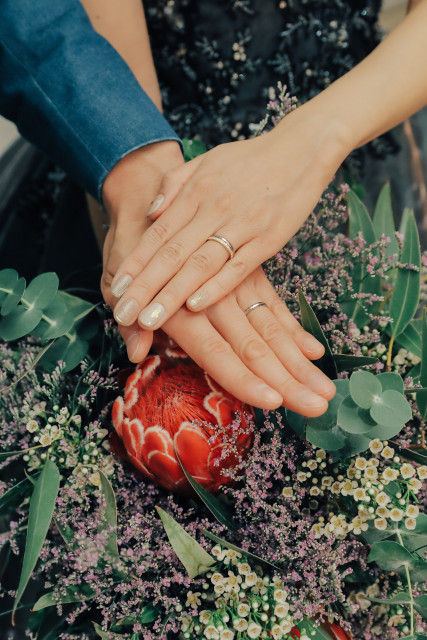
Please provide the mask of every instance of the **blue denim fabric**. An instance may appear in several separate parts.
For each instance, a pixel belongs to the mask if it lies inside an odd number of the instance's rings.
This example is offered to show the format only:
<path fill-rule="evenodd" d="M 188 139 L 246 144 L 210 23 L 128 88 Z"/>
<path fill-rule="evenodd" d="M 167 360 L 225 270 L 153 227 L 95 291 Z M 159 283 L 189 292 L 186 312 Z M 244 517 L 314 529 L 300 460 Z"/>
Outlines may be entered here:
<path fill-rule="evenodd" d="M 0 0 L 0 113 L 17 124 L 21 134 L 55 161 L 85 189 L 100 200 L 102 185 L 107 175 L 119 160 L 133 150 L 151 143 L 179 138 L 141 87 L 125 62 L 110 44 L 94 30 L 83 7 L 78 0 Z"/>

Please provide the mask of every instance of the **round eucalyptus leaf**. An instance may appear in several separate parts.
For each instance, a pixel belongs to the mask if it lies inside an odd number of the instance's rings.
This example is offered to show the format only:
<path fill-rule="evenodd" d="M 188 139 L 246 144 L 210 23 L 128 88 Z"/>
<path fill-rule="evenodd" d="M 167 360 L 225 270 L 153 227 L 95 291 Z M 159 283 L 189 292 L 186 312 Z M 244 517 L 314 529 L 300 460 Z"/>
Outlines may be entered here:
<path fill-rule="evenodd" d="M 367 450 L 372 439 L 370 431 L 367 435 L 365 434 L 352 434 L 345 432 L 341 430 L 341 431 L 345 436 L 345 445 L 339 452 L 340 457 L 347 457 L 352 456 Z"/>
<path fill-rule="evenodd" d="M 337 451 L 342 448 L 345 442 L 345 438 L 342 432 L 337 426 L 337 412 L 342 401 L 348 393 L 349 387 L 349 381 L 344 379 L 333 380 L 337 390 L 335 396 L 329 403 L 327 411 L 322 415 L 318 417 L 309 419 L 307 424 L 306 437 L 311 443 L 328 451 Z"/>
<path fill-rule="evenodd" d="M 338 411 L 337 420 L 338 425 L 345 431 L 352 434 L 364 434 L 371 431 L 375 427 L 377 423 L 373 421 L 368 411 L 360 408 L 354 401 L 351 395 L 349 395 L 343 399 Z"/>
<path fill-rule="evenodd" d="M 58 276 L 52 272 L 46 272 L 48 273 L 43 273 L 33 279 L 29 284 L 25 292 L 24 298 L 26 302 L 38 309 L 45 310 L 52 301 L 58 289 L 59 281 Z"/>
<path fill-rule="evenodd" d="M 339 451 L 345 444 L 345 438 L 342 431 L 339 427 L 335 426 L 333 428 L 325 430 L 317 429 L 310 424 L 310 418 L 306 430 L 306 439 L 314 445 L 327 451 L 334 452 Z"/>
<path fill-rule="evenodd" d="M 427 595 L 418 595 L 414 600 L 414 604 L 416 609 L 421 616 L 426 620 L 427 620 Z"/>
<path fill-rule="evenodd" d="M 353 373 L 350 379 L 350 391 L 351 397 L 356 405 L 364 409 L 370 409 L 374 402 L 374 397 L 381 395 L 383 389 L 382 388 L 381 383 L 378 379 L 378 377 L 367 371 L 358 371 Z"/>
<path fill-rule="evenodd" d="M 403 427 L 403 424 L 397 425 L 394 424 L 390 425 L 383 425 L 377 424 L 370 434 L 371 439 L 387 440 L 396 436 L 400 432 Z"/>
<path fill-rule="evenodd" d="M 16 280 L 10 288 L 3 301 L 1 309 L 0 315 L 5 316 L 15 310 L 21 299 L 25 289 L 26 283 L 25 278 L 17 278 Z"/>
<path fill-rule="evenodd" d="M 48 339 L 48 340 L 61 337 L 73 327 L 74 321 L 73 313 L 67 310 L 66 306 L 63 300 L 55 297 L 53 301 L 43 312 L 43 318 L 33 334 L 43 339 Z"/>
<path fill-rule="evenodd" d="M 394 389 L 384 391 L 374 403 L 370 410 L 371 417 L 378 423 L 384 425 L 397 426 L 401 427 L 412 418 L 412 411 L 409 403 L 403 395 Z"/>
<path fill-rule="evenodd" d="M 45 354 L 41 361 L 45 369 L 52 371 L 57 365 L 59 361 L 65 362 L 65 372 L 70 371 L 76 367 L 84 358 L 87 354 L 88 348 L 88 343 L 85 341 L 78 338 L 74 335 L 74 340 L 72 341 L 65 337 L 60 337 Z"/>
<path fill-rule="evenodd" d="M 36 308 L 28 309 L 24 308 L 21 304 L 19 307 L 0 320 L 0 338 L 5 341 L 9 341 L 18 339 L 32 332 L 39 323 L 42 316 L 42 311 Z"/>
<path fill-rule="evenodd" d="M 368 558 L 368 562 L 374 561 L 380 568 L 386 571 L 400 571 L 405 565 L 410 566 L 415 563 L 415 558 L 404 546 L 392 541 L 381 541 L 373 544 Z"/>
<path fill-rule="evenodd" d="M 9 269 L 4 269 L 0 270 L 0 289 L 10 290 L 18 279 L 18 274 L 16 270 L 7 268 Z"/>
<path fill-rule="evenodd" d="M 401 376 L 395 373 L 391 372 L 387 372 L 377 375 L 376 377 L 381 383 L 383 391 L 390 390 L 394 390 L 400 392 L 402 395 L 404 392 L 404 384 L 403 380 Z"/>

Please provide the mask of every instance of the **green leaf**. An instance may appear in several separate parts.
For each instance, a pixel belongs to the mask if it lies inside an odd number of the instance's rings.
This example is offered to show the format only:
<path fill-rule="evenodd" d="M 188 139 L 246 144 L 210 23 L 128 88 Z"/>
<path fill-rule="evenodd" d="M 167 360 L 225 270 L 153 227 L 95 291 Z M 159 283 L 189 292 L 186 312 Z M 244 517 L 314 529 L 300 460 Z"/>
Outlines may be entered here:
<path fill-rule="evenodd" d="M 189 483 L 200 498 L 218 521 L 232 531 L 236 531 L 237 528 L 232 516 L 226 506 L 194 479 L 190 473 L 188 472 L 177 454 L 176 454 L 179 462 Z"/>
<path fill-rule="evenodd" d="M 26 284 L 25 278 L 18 278 L 18 275 L 16 273 L 16 280 L 13 284 L 10 290 L 7 294 L 3 302 L 1 309 L 1 315 L 6 316 L 16 308 L 20 301 L 24 292 Z"/>
<path fill-rule="evenodd" d="M 325 353 L 320 359 L 313 361 L 315 365 L 319 367 L 326 375 L 332 379 L 337 378 L 337 372 L 334 359 L 331 352 L 329 344 L 319 322 L 316 317 L 314 312 L 305 297 L 301 288 L 298 295 L 301 317 L 301 321 L 303 328 L 317 339 L 325 348 Z"/>
<path fill-rule="evenodd" d="M 73 341 L 71 341 L 66 337 L 62 337 L 56 340 L 55 344 L 51 348 L 47 354 L 45 354 L 41 360 L 42 365 L 46 370 L 51 371 L 55 368 L 60 360 L 65 362 L 66 364 L 64 371 L 65 372 L 71 371 L 73 369 L 84 359 L 87 354 L 89 346 L 88 342 L 80 339 L 73 333 Z"/>
<path fill-rule="evenodd" d="M 99 624 L 93 622 L 94 628 L 98 636 L 103 639 L 109 640 L 114 639 L 126 638 L 129 636 L 115 633 L 110 631 L 104 631 Z"/>
<path fill-rule="evenodd" d="M 403 546 L 393 541 L 385 541 L 381 542 L 377 542 L 373 544 L 368 558 L 368 562 L 375 562 L 382 569 L 386 571 L 399 571 L 405 566 L 411 566 L 414 562 L 414 558 L 410 552 Z"/>
<path fill-rule="evenodd" d="M 412 530 L 409 530 L 404 527 L 398 529 L 404 545 L 409 551 L 414 552 L 427 544 L 427 514 L 423 513 L 420 513 L 416 520 L 416 528 Z"/>
<path fill-rule="evenodd" d="M 26 453 L 28 453 L 28 449 L 22 449 L 18 451 L 12 451 L 0 452 L 0 461 L 16 455 L 22 455 Z"/>
<path fill-rule="evenodd" d="M 306 422 L 306 418 L 300 414 L 295 413 L 286 408 L 286 419 L 288 424 L 297 435 L 303 438 L 305 434 Z"/>
<path fill-rule="evenodd" d="M 378 198 L 375 209 L 373 219 L 373 224 L 378 240 L 383 235 L 390 238 L 390 242 L 387 246 L 385 252 L 385 257 L 388 258 L 394 255 L 399 255 L 399 247 L 395 232 L 395 226 L 392 206 L 390 184 L 386 183 L 383 187 Z"/>
<path fill-rule="evenodd" d="M 115 494 L 110 482 L 104 473 L 100 470 L 98 470 L 101 481 L 101 489 L 105 504 L 105 508 L 98 527 L 98 531 L 108 531 L 107 541 L 105 546 L 105 550 L 109 557 L 113 559 L 114 561 L 119 560 L 119 555 L 117 539 L 117 510 Z"/>
<path fill-rule="evenodd" d="M 391 300 L 388 312 L 393 321 L 391 329 L 391 337 L 396 338 L 399 334 L 403 332 L 413 317 L 418 307 L 420 292 L 420 276 L 421 258 L 420 245 L 417 227 L 413 212 L 411 212 L 408 218 L 405 230 L 405 235 L 401 255 L 399 261 L 404 264 L 410 264 L 416 267 L 418 271 L 399 267 L 394 290 Z"/>
<path fill-rule="evenodd" d="M 387 605 L 407 604 L 411 602 L 411 598 L 409 594 L 405 592 L 401 592 L 394 595 L 390 598 L 385 599 L 370 597 L 366 596 L 368 600 L 377 603 Z"/>
<path fill-rule="evenodd" d="M 374 402 L 375 397 L 381 395 L 382 391 L 382 386 L 379 378 L 371 373 L 364 371 L 360 371 L 352 374 L 350 381 L 350 391 L 351 397 L 355 404 L 364 409 L 370 409 Z"/>
<path fill-rule="evenodd" d="M 402 394 L 404 393 L 404 384 L 403 380 L 401 376 L 395 373 L 391 372 L 386 372 L 380 374 L 376 376 L 381 383 L 383 391 L 390 390 L 394 390 Z"/>
<path fill-rule="evenodd" d="M 348 433 L 361 435 L 372 431 L 376 424 L 376 423 L 371 417 L 368 411 L 359 407 L 353 400 L 349 394 L 342 402 L 338 410 L 337 421 L 339 426 Z"/>
<path fill-rule="evenodd" d="M 426 620 L 427 620 L 427 595 L 421 595 L 414 598 L 414 604 L 415 608 L 420 615 Z"/>
<path fill-rule="evenodd" d="M 58 289 L 59 281 L 58 276 L 53 272 L 47 272 L 39 275 L 31 281 L 25 291 L 24 298 L 27 304 L 28 304 L 32 307 L 43 310 L 51 303 Z"/>
<path fill-rule="evenodd" d="M 397 427 L 402 426 L 412 418 L 412 411 L 409 403 L 405 397 L 400 393 L 392 389 L 386 389 L 375 401 L 370 410 L 371 417 L 377 422 L 382 425 L 393 426 Z"/>
<path fill-rule="evenodd" d="M 202 141 L 195 139 L 190 139 L 184 138 L 182 141 L 184 154 L 184 158 L 186 162 L 191 160 L 196 157 L 205 153 L 207 149 L 205 145 Z"/>
<path fill-rule="evenodd" d="M 313 623 L 311 620 L 305 619 L 303 622 L 298 624 L 297 628 L 312 640 L 332 640 L 331 635 L 323 628 Z"/>
<path fill-rule="evenodd" d="M 79 585 L 79 587 L 73 586 L 65 587 L 65 594 L 60 594 L 59 596 L 53 592 L 49 592 L 42 595 L 33 606 L 32 611 L 35 612 L 51 606 L 56 606 L 58 603 L 65 604 L 80 602 L 93 598 L 97 594 L 87 585 Z"/>
<path fill-rule="evenodd" d="M 413 319 L 407 326 L 403 332 L 396 336 L 396 343 L 401 347 L 402 347 L 415 355 L 420 358 L 422 357 L 421 336 L 420 332 L 417 329 Z"/>
<path fill-rule="evenodd" d="M 366 356 L 358 356 L 338 354 L 333 355 L 338 374 L 344 371 L 349 372 L 364 366 L 372 365 L 378 362 L 378 358 Z"/>
<path fill-rule="evenodd" d="M 169 514 L 159 507 L 156 507 L 170 542 L 176 554 L 186 569 L 190 578 L 193 578 L 207 571 L 209 567 L 215 564 L 216 560 L 201 547 L 199 543 L 186 532 Z"/>
<path fill-rule="evenodd" d="M 306 436 L 307 440 L 316 446 L 323 448 L 327 451 L 337 451 L 345 445 L 345 437 L 341 429 L 337 425 L 337 418 L 338 410 L 344 398 L 349 392 L 349 380 L 333 380 L 336 387 L 336 394 L 329 403 L 327 411 L 321 416 L 314 418 L 309 418 L 307 423 Z"/>
<path fill-rule="evenodd" d="M 49 460 L 46 463 L 37 480 L 30 502 L 26 543 L 22 568 L 20 579 L 13 606 L 12 615 L 12 621 L 14 622 L 15 611 L 21 599 L 35 566 L 41 550 L 52 519 L 56 499 L 59 489 L 60 477 L 58 468 L 53 461 Z"/>
<path fill-rule="evenodd" d="M 395 449 L 397 454 L 404 459 L 416 462 L 422 465 L 427 465 L 427 451 L 424 449 L 405 449 L 401 447 L 394 442 L 393 441 L 392 445 Z"/>
<path fill-rule="evenodd" d="M 15 485 L 3 493 L 0 497 L 0 514 L 5 513 L 6 509 L 10 504 L 15 502 L 16 498 L 22 500 L 29 495 L 32 486 L 28 479 L 26 477 Z"/>
<path fill-rule="evenodd" d="M 372 431 L 369 436 L 373 439 L 387 440 L 396 436 L 402 429 L 404 425 L 400 424 L 398 425 L 391 423 L 392 424 L 382 425 L 378 424 Z"/>
<path fill-rule="evenodd" d="M 243 549 L 219 537 L 205 529 L 202 529 L 202 533 L 213 541 L 217 544 L 223 547 L 233 550 L 246 556 L 254 561 L 258 564 L 260 563 L 268 566 L 273 569 L 277 571 L 281 571 L 281 569 L 276 565 L 267 560 L 266 560 L 259 556 Z"/>
<path fill-rule="evenodd" d="M 427 311 L 424 307 L 422 318 L 422 350 L 420 368 L 420 377 L 419 382 L 423 387 L 427 386 Z M 416 400 L 418 408 L 424 421 L 427 421 L 427 391 L 419 391 L 416 395 Z"/>
<path fill-rule="evenodd" d="M 72 312 L 67 310 L 65 302 L 58 296 L 56 296 L 49 306 L 44 311 L 43 318 L 33 334 L 39 337 L 47 340 L 58 338 L 71 330 L 74 324 L 74 317 Z"/>
<path fill-rule="evenodd" d="M 35 308 L 26 309 L 21 305 L 6 316 L 2 317 L 0 321 L 0 338 L 5 341 L 10 341 L 18 339 L 30 333 L 39 323 L 42 317 L 42 311 Z"/>
<path fill-rule="evenodd" d="M 370 245 L 376 242 L 377 238 L 371 218 L 363 202 L 351 191 L 350 191 L 347 196 L 350 211 L 349 218 L 349 236 L 353 239 L 357 237 L 359 233 L 361 233 L 367 244 Z"/>

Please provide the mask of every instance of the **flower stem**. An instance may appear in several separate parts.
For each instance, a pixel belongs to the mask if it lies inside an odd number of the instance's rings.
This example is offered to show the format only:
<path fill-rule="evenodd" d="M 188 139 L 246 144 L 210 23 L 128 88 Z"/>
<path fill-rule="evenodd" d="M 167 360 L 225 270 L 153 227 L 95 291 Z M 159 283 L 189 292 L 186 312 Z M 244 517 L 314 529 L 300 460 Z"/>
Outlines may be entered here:
<path fill-rule="evenodd" d="M 389 346 L 387 354 L 386 369 L 386 371 L 390 371 L 391 367 L 392 350 L 393 348 L 395 338 L 393 336 L 390 340 Z"/>
<path fill-rule="evenodd" d="M 414 610 L 414 600 L 413 596 L 412 583 L 410 575 L 409 568 L 407 564 L 405 564 L 405 570 L 408 588 L 410 599 L 410 636 L 412 637 L 414 634 L 415 622 L 414 617 L 415 619 Z M 404 547 L 402 538 L 401 533 L 397 530 L 397 537 L 400 544 Z"/>

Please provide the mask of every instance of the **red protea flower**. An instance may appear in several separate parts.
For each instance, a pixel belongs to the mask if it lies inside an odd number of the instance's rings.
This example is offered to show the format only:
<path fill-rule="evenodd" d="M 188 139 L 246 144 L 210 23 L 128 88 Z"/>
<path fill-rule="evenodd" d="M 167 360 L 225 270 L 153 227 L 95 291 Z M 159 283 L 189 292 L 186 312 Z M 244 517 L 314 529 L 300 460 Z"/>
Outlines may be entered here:
<path fill-rule="evenodd" d="M 209 491 L 216 492 L 221 485 L 230 483 L 230 478 L 220 473 L 224 469 L 234 467 L 238 462 L 238 458 L 247 455 L 253 440 L 252 416 L 253 409 L 230 395 L 193 362 L 188 359 L 175 359 L 154 355 L 146 358 L 127 379 L 123 398 L 117 398 L 114 404 L 112 416 L 114 426 L 125 448 L 127 457 L 145 476 L 169 490 L 188 492 L 190 488 L 177 456 L 190 474 Z"/>

